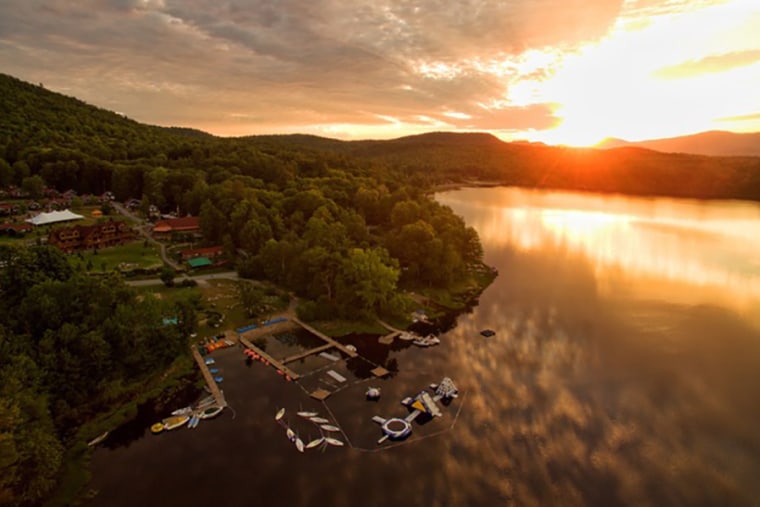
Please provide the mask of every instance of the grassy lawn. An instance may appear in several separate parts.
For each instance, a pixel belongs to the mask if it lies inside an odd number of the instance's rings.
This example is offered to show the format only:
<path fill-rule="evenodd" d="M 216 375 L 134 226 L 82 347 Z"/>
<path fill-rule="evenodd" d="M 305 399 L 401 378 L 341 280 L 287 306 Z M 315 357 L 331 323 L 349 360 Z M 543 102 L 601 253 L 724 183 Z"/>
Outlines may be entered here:
<path fill-rule="evenodd" d="M 142 241 L 138 241 L 124 245 L 100 249 L 95 255 L 92 251 L 82 252 L 81 255 L 73 254 L 69 256 L 69 260 L 75 268 L 81 265 L 87 271 L 88 261 L 90 265 L 90 271 L 106 271 L 118 269 L 120 265 L 128 265 L 133 268 L 144 268 L 162 265 L 158 249 L 152 245 L 144 246 Z"/>
<path fill-rule="evenodd" d="M 174 303 L 203 297 L 202 290 L 198 287 L 181 287 L 177 286 L 173 287 L 167 287 L 163 285 L 154 285 L 156 286 L 138 287 L 134 287 L 138 292 L 146 296 L 151 295 L 156 298 L 173 304 Z"/>

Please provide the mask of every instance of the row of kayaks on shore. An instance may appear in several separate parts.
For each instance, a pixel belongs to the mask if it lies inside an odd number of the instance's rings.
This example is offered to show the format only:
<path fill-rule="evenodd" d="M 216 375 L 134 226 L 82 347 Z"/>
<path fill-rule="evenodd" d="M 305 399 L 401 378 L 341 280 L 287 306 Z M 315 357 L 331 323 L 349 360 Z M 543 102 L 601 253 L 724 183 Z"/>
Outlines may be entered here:
<path fill-rule="evenodd" d="M 161 433 L 165 430 L 172 430 L 186 425 L 190 428 L 194 428 L 198 426 L 201 419 L 209 419 L 217 416 L 223 411 L 224 407 L 218 406 L 210 406 L 196 412 L 183 413 L 166 418 L 161 421 L 156 423 L 151 426 L 151 432 L 155 434 Z"/>

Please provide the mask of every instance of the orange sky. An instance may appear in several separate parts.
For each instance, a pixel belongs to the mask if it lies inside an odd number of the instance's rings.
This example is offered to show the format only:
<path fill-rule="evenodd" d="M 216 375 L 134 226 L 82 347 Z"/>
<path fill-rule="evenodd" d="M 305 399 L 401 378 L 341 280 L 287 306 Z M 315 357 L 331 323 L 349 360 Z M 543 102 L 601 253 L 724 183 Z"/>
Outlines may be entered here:
<path fill-rule="evenodd" d="M 435 0 L 221 0 L 211 3 L 200 0 L 82 0 L 73 6 L 67 0 L 6 0 L 0 3 L 0 62 L 2 71 L 148 123 L 195 127 L 220 135 L 303 132 L 342 138 L 387 138 L 430 131 L 489 131 L 505 139 L 521 139 L 586 146 L 609 136 L 635 140 L 682 135 L 708 130 L 760 131 L 760 0 L 458 0 L 443 8 Z"/>

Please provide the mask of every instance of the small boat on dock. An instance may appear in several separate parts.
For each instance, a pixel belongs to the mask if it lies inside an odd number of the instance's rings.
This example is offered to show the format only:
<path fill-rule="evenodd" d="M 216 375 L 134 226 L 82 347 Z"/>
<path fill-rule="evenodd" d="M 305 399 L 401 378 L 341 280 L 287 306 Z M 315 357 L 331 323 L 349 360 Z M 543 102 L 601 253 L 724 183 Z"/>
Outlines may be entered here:
<path fill-rule="evenodd" d="M 322 424 L 329 423 L 329 420 L 326 419 L 321 417 L 310 417 L 310 421 L 316 424 Z"/>
<path fill-rule="evenodd" d="M 109 433 L 110 432 L 106 431 L 89 442 L 86 444 L 91 447 L 96 445 L 104 441 L 107 437 Z"/>
<path fill-rule="evenodd" d="M 296 413 L 298 416 L 309 419 L 318 416 L 317 412 L 304 411 L 300 411 Z"/>
<path fill-rule="evenodd" d="M 182 415 L 178 416 L 175 416 L 167 418 L 162 421 L 166 430 L 172 430 L 180 427 L 188 423 L 190 416 L 186 415 Z"/>
<path fill-rule="evenodd" d="M 341 431 L 339 427 L 333 425 L 327 424 L 323 424 L 319 426 L 322 429 L 329 432 L 339 432 Z"/>
<path fill-rule="evenodd" d="M 344 446 L 344 442 L 340 440 L 330 437 L 325 437 L 325 442 L 333 446 L 340 447 Z"/>
<path fill-rule="evenodd" d="M 224 407 L 220 406 L 212 406 L 203 410 L 198 416 L 201 419 L 209 419 L 214 417 L 218 415 L 223 411 Z"/>
<path fill-rule="evenodd" d="M 325 439 L 324 437 L 323 437 L 312 440 L 305 446 L 306 449 L 310 449 L 318 446 L 323 443 L 324 443 Z"/>
<path fill-rule="evenodd" d="M 276 414 L 275 417 L 275 421 L 280 421 L 284 415 L 285 413 L 285 408 L 281 408 Z"/>

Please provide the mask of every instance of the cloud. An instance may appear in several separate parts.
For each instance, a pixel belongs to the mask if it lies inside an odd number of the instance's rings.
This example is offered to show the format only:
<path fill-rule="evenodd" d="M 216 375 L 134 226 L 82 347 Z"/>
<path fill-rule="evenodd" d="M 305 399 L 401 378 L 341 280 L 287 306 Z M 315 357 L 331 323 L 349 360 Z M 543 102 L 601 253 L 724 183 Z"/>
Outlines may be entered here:
<path fill-rule="evenodd" d="M 463 0 L 451 3 L 434 0 L 219 0 L 84 0 L 74 3 L 64 0 L 5 0 L 0 3 L 0 61 L 3 71 L 110 109 L 121 111 L 142 122 L 203 127 L 221 135 L 289 131 L 297 127 L 325 128 L 333 123 L 341 133 L 352 126 L 377 126 L 379 116 L 398 118 L 401 127 L 422 128 L 421 116 L 461 129 L 542 129 L 554 124 L 555 101 L 541 94 L 541 83 L 549 79 L 566 54 L 603 38 L 619 23 L 621 12 L 634 19 L 632 4 L 643 10 L 664 6 L 663 1 L 581 0 Z M 397 124 L 393 130 L 378 132 L 380 136 L 404 134 Z M 683 6 L 667 1 L 670 10 Z"/>
<path fill-rule="evenodd" d="M 680 64 L 659 69 L 654 73 L 655 77 L 666 79 L 676 79 L 710 73 L 719 73 L 760 62 L 760 49 L 709 56 L 696 61 L 688 61 Z"/>

